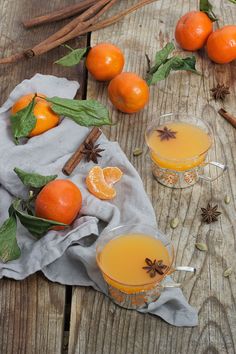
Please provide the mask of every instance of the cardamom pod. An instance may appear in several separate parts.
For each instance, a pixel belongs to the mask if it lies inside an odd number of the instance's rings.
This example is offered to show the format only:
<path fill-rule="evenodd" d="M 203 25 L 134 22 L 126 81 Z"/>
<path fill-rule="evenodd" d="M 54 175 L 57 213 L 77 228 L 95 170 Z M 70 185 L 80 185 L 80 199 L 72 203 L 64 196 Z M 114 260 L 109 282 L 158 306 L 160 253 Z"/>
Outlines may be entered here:
<path fill-rule="evenodd" d="M 133 156 L 140 156 L 143 152 L 141 148 L 135 148 L 133 152 Z"/>
<path fill-rule="evenodd" d="M 224 199 L 225 204 L 229 204 L 231 201 L 231 200 L 230 196 L 226 195 Z"/>
<path fill-rule="evenodd" d="M 232 273 L 232 267 L 230 267 L 225 270 L 223 275 L 225 276 L 223 277 L 229 277 Z"/>
<path fill-rule="evenodd" d="M 177 217 L 173 219 L 170 221 L 170 224 L 171 228 L 175 229 L 178 225 L 179 224 L 179 220 Z"/>
<path fill-rule="evenodd" d="M 208 247 L 207 246 L 205 243 L 196 243 L 195 246 L 198 250 L 203 251 L 208 251 Z"/>

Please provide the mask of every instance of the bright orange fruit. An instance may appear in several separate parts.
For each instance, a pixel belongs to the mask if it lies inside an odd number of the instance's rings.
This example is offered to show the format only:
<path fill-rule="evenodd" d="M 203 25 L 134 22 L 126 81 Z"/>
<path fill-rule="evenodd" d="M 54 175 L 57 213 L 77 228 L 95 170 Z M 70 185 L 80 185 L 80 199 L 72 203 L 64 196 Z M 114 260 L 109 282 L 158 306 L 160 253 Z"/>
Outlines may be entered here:
<path fill-rule="evenodd" d="M 149 88 L 146 82 L 140 77 L 137 74 L 129 72 L 123 72 L 115 77 L 109 84 L 108 89 L 108 95 L 110 100 L 115 107 L 122 112 L 127 113 L 134 113 L 140 111 L 148 103 L 149 99 Z"/>
<path fill-rule="evenodd" d="M 124 56 L 122 52 L 119 48 L 112 44 L 108 43 L 100 43 L 92 48 L 89 52 L 86 59 L 86 66 L 91 75 L 98 81 L 105 81 L 113 79 L 117 75 L 122 72 L 124 64 Z"/>
<path fill-rule="evenodd" d="M 207 49 L 207 53 L 210 59 L 215 62 L 221 64 L 223 64 L 228 63 L 236 59 L 236 25 L 229 25 L 221 28 L 215 31 L 208 37 L 206 49 Z"/>
<path fill-rule="evenodd" d="M 36 97 L 35 99 L 35 103 L 36 103 L 34 107 L 33 112 L 36 118 L 36 125 L 34 129 L 30 132 L 29 137 L 31 137 L 42 134 L 44 132 L 58 125 L 60 117 L 55 113 L 54 113 L 50 107 L 50 103 L 43 99 L 46 96 L 42 94 L 37 94 L 41 96 L 42 97 Z M 32 100 L 35 94 L 34 93 L 30 93 L 30 94 L 23 96 L 17 101 L 15 103 L 12 107 L 11 109 L 11 113 L 14 114 L 28 106 L 29 104 Z"/>
<path fill-rule="evenodd" d="M 81 208 L 82 202 L 82 196 L 79 188 L 72 182 L 69 180 L 57 179 L 48 183 L 39 193 L 36 198 L 35 205 L 35 213 L 37 217 L 48 219 L 67 224 L 71 224 L 74 220 L 79 212 Z"/>
<path fill-rule="evenodd" d="M 193 51 L 197 50 L 201 48 L 205 45 L 207 39 L 211 32 L 212 32 L 213 28 L 212 22 L 206 14 L 200 11 L 191 11 L 182 16 L 177 23 L 175 31 L 175 36 L 176 40 L 180 47 L 186 50 Z"/>
<path fill-rule="evenodd" d="M 103 169 L 98 166 L 94 166 L 90 171 L 87 177 L 86 178 L 86 183 L 87 187 L 90 192 L 91 193 L 100 199 L 104 200 L 108 200 L 113 199 L 116 195 L 116 191 L 114 187 L 111 185 L 113 184 L 120 180 L 121 177 L 123 173 L 122 172 L 119 168 L 115 167 L 108 167 Z"/>

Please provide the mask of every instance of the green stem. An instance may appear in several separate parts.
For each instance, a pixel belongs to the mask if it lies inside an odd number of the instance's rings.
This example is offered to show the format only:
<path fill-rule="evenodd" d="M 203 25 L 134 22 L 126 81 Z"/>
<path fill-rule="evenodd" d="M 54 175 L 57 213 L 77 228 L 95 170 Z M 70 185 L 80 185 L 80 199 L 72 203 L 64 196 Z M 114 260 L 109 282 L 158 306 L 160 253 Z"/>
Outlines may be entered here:
<path fill-rule="evenodd" d="M 62 45 L 61 46 L 66 48 L 72 51 L 74 51 L 74 49 L 68 45 L 66 44 Z"/>

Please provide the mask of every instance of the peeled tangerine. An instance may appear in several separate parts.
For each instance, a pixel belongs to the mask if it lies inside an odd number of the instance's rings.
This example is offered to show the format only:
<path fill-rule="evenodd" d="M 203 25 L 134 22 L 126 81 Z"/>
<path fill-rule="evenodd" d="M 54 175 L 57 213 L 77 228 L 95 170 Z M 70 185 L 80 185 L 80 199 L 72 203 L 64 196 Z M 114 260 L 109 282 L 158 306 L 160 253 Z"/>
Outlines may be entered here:
<path fill-rule="evenodd" d="M 87 177 L 86 178 L 86 184 L 88 189 L 92 194 L 100 199 L 104 200 L 108 200 L 113 199 L 116 195 L 116 191 L 114 187 L 113 186 L 114 183 L 118 182 L 121 178 L 123 174 L 121 170 L 117 167 L 107 167 L 103 169 L 98 166 L 94 166 L 90 171 Z"/>

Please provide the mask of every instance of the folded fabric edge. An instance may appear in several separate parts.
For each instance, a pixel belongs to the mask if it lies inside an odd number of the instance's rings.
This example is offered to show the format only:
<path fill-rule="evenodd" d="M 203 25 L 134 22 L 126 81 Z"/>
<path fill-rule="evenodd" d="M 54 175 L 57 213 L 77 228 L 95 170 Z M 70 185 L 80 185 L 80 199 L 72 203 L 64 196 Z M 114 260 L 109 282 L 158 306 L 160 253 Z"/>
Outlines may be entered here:
<path fill-rule="evenodd" d="M 34 80 L 40 79 L 38 80 L 40 80 L 48 78 L 49 80 L 60 81 L 63 86 L 63 82 L 66 84 L 70 83 L 70 84 L 75 86 L 73 96 L 74 97 L 80 86 L 80 85 L 77 81 L 73 80 L 69 80 L 65 78 L 61 77 L 57 77 L 52 75 L 46 75 L 38 73 L 37 72 L 34 76 L 29 79 L 26 79 L 19 83 L 10 93 L 7 99 L 0 108 L 0 114 L 5 112 L 9 110 L 17 98 L 15 100 L 14 95 L 17 95 L 19 89 L 22 89 L 27 88 L 28 84 L 30 86 Z M 20 98 L 20 97 L 21 96 L 17 97 Z"/>

